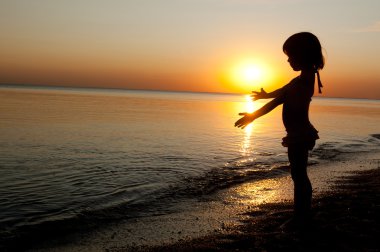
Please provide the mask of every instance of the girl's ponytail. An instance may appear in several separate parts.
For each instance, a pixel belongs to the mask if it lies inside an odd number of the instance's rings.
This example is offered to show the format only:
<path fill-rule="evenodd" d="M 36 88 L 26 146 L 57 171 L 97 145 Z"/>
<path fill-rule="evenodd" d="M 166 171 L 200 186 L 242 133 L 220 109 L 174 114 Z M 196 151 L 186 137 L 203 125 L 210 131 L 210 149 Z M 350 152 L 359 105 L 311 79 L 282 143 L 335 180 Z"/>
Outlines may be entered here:
<path fill-rule="evenodd" d="M 316 70 L 318 85 L 318 90 L 321 95 L 322 91 L 322 88 L 323 86 L 321 82 L 320 77 L 319 70 Z"/>

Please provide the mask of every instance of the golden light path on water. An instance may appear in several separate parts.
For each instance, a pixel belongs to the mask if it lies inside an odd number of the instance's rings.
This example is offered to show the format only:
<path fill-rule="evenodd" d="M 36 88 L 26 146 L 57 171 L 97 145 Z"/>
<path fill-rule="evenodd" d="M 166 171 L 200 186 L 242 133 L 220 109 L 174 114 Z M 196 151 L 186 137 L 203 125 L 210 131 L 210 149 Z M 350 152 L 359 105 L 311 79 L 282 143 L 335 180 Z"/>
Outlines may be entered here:
<path fill-rule="evenodd" d="M 252 154 L 252 145 L 251 140 L 253 130 L 254 132 L 255 125 L 253 122 L 246 127 L 244 129 L 244 138 L 241 145 L 241 152 L 243 156 L 248 156 Z M 246 95 L 245 98 L 246 102 L 245 107 L 245 112 L 250 113 L 254 112 L 256 108 L 254 103 L 251 98 L 250 95 Z"/>

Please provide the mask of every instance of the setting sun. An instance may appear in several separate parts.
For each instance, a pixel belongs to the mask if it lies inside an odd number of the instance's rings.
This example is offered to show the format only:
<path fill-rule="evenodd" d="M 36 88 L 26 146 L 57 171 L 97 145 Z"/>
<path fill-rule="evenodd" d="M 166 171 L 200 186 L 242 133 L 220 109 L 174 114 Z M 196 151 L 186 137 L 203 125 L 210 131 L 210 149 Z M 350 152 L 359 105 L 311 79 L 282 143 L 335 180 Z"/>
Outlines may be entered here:
<path fill-rule="evenodd" d="M 238 85 L 243 86 L 251 86 L 258 83 L 262 81 L 263 75 L 263 67 L 258 64 L 259 63 L 248 61 L 244 61 L 242 62 L 237 64 L 233 67 L 232 74 L 233 81 Z"/>
<path fill-rule="evenodd" d="M 249 92 L 258 88 L 268 85 L 271 80 L 268 68 L 262 61 L 249 59 L 238 60 L 231 64 L 227 71 L 222 75 L 224 75 L 223 82 L 227 85 L 229 89 L 244 93 Z"/>
<path fill-rule="evenodd" d="M 241 70 L 241 78 L 248 83 L 255 81 L 260 80 L 260 79 L 262 72 L 262 71 L 258 66 L 254 65 L 245 65 L 247 66 L 243 66 Z"/>

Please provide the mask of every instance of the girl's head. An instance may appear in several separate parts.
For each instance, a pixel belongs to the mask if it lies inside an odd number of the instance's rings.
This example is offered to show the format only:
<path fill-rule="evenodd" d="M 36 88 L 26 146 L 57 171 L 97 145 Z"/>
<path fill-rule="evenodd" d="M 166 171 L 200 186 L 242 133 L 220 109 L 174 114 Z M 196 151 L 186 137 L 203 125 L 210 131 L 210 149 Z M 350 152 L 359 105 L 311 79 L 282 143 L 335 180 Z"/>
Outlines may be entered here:
<path fill-rule="evenodd" d="M 321 45 L 317 37 L 311 33 L 307 32 L 301 32 L 293 35 L 288 38 L 285 42 L 283 46 L 283 50 L 285 54 L 289 57 L 289 61 L 294 70 L 301 70 L 307 68 L 311 68 L 317 71 L 324 67 L 324 58 L 322 54 L 322 50 Z"/>

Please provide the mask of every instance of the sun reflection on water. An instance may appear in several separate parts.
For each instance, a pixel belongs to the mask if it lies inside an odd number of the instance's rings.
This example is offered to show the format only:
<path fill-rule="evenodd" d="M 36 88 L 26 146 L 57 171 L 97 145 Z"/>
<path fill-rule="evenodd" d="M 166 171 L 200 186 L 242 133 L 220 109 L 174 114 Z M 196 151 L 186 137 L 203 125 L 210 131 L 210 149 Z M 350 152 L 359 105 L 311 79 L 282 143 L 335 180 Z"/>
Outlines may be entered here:
<path fill-rule="evenodd" d="M 251 154 L 252 152 L 252 147 L 251 138 L 252 134 L 253 124 L 249 124 L 244 130 L 244 138 L 241 144 L 241 152 L 243 156 L 247 156 Z"/>
<path fill-rule="evenodd" d="M 246 102 L 246 112 L 250 113 L 254 112 L 255 108 L 255 105 L 251 97 L 249 96 L 251 95 L 247 95 L 245 96 Z"/>
<path fill-rule="evenodd" d="M 243 156 L 247 156 L 251 154 L 252 152 L 252 134 L 255 128 L 255 124 L 253 123 L 251 123 L 244 128 L 244 138 L 241 145 L 241 152 Z M 245 98 L 246 101 L 245 106 L 246 112 L 251 113 L 255 111 L 255 105 L 250 96 L 251 95 L 246 95 Z"/>

